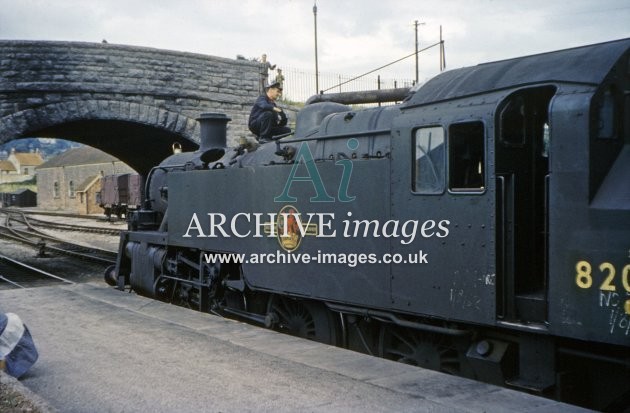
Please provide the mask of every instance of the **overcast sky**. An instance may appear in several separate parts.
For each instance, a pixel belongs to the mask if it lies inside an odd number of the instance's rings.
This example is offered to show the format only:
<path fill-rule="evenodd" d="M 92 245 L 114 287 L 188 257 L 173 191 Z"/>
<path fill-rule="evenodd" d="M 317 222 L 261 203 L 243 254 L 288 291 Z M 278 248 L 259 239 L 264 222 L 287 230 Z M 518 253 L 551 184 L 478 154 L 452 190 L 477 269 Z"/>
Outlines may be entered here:
<path fill-rule="evenodd" d="M 441 24 L 445 43 L 447 69 L 588 44 L 630 37 L 630 0 L 317 0 L 317 29 L 319 70 L 323 73 L 358 75 L 401 58 L 414 52 L 414 20 L 424 23 L 418 30 L 421 49 L 438 42 Z M 0 0 L 0 39 L 53 40 L 100 42 L 105 39 L 110 43 L 192 52 L 231 58 L 241 55 L 247 58 L 257 57 L 266 52 L 271 62 L 281 67 L 301 69 L 314 72 L 315 65 L 313 0 Z M 439 72 L 439 49 L 435 47 L 420 55 L 420 82 Z M 415 60 L 409 58 L 384 70 L 383 77 L 415 78 Z"/>

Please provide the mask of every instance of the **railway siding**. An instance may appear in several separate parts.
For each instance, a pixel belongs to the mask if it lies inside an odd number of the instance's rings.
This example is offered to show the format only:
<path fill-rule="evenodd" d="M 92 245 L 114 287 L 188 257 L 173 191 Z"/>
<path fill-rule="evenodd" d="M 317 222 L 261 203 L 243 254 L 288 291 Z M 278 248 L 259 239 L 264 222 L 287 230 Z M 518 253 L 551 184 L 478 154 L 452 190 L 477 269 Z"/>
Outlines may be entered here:
<path fill-rule="evenodd" d="M 12 221 L 10 227 L 6 222 L 6 210 L 0 210 L 0 249 L 4 255 L 28 265 L 68 279 L 74 282 L 84 282 L 94 280 L 102 280 L 104 270 L 114 262 L 119 238 L 116 234 L 125 226 L 125 222 L 107 222 L 102 219 L 69 217 L 65 216 L 46 216 L 38 214 L 33 217 L 27 216 L 28 220 L 33 219 L 63 225 L 65 229 L 35 226 L 35 235 L 30 235 L 28 242 L 18 242 L 18 236 L 13 231 L 26 228 L 25 223 L 18 221 Z M 79 254 L 97 254 L 98 258 L 94 261 L 80 260 L 77 255 L 63 256 L 54 252 L 54 244 L 59 244 L 60 249 L 70 249 Z M 69 224 L 86 226 L 105 230 L 105 233 L 88 232 L 75 226 L 69 229 L 65 226 Z M 0 288 L 18 288 L 2 280 Z M 68 240 L 80 246 L 64 245 L 62 240 Z"/>

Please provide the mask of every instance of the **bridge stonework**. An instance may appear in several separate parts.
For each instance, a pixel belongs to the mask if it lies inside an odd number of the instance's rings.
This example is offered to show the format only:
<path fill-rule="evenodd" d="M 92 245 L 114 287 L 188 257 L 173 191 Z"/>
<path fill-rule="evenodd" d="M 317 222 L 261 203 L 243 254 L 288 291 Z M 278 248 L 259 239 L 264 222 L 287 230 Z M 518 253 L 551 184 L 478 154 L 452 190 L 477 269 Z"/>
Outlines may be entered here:
<path fill-rule="evenodd" d="M 143 174 L 169 154 L 174 142 L 179 142 L 185 150 L 192 150 L 199 139 L 199 126 L 196 119 L 201 113 L 210 112 L 224 113 L 232 119 L 228 126 L 228 144 L 235 144 L 240 136 L 248 135 L 247 122 L 249 111 L 259 92 L 259 64 L 251 61 L 230 59 L 190 53 L 103 43 L 40 41 L 11 41 L 1 40 L 0 45 L 0 143 L 23 137 L 57 137 L 91 145 L 115 156 Z"/>

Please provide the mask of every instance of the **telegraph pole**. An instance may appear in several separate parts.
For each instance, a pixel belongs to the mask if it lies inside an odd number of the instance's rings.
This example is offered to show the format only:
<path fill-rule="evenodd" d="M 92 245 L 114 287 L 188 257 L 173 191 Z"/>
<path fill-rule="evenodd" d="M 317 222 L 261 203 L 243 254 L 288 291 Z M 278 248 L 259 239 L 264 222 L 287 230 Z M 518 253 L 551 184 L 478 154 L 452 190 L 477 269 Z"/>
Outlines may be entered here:
<path fill-rule="evenodd" d="M 418 31 L 418 26 L 420 25 L 424 25 L 425 23 L 424 22 L 420 23 L 416 19 L 414 23 L 415 31 L 415 81 L 417 85 L 419 81 L 419 63 L 418 58 L 419 52 Z"/>
<path fill-rule="evenodd" d="M 318 56 L 317 35 L 317 9 L 316 2 L 314 2 L 313 10 L 314 18 L 314 37 L 315 43 L 314 41 L 315 49 L 315 74 L 316 90 L 316 94 L 319 94 L 318 72 Z"/>
<path fill-rule="evenodd" d="M 442 27 L 440 24 L 440 72 L 442 72 L 445 68 L 445 58 L 444 41 L 442 37 Z"/>

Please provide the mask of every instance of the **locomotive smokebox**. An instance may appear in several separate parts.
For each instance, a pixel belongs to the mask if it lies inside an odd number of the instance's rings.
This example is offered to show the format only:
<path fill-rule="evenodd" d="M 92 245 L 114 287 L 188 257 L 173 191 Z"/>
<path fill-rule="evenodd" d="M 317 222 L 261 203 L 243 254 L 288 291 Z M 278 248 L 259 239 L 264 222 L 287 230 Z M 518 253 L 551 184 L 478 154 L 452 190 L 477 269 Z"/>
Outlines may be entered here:
<path fill-rule="evenodd" d="M 202 153 L 211 149 L 224 148 L 227 146 L 226 137 L 227 123 L 232 119 L 221 113 L 202 113 L 198 119 L 200 126 L 200 150 Z"/>

